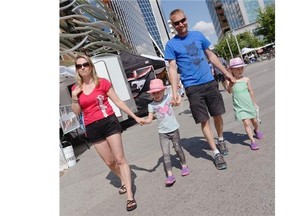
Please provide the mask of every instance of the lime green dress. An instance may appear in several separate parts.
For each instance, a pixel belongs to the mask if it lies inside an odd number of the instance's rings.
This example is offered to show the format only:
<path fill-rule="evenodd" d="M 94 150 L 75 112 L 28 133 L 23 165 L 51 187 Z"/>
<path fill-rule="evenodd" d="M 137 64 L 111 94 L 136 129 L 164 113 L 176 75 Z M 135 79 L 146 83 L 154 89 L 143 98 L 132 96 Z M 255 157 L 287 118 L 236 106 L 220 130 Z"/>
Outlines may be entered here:
<path fill-rule="evenodd" d="M 249 92 L 248 90 L 247 83 L 244 81 L 238 81 L 233 85 L 232 89 L 233 109 L 234 109 L 235 117 L 236 120 L 240 120 L 247 119 L 256 118 L 256 111 Z"/>

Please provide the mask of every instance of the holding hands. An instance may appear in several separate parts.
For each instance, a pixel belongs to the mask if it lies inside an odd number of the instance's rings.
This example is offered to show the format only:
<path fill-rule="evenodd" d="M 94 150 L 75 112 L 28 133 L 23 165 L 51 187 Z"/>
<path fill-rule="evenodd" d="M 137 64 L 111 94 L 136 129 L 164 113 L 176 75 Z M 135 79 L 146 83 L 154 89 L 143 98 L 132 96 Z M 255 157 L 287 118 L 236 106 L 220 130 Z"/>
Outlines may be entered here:
<path fill-rule="evenodd" d="M 180 95 L 176 94 L 177 95 L 174 95 L 171 101 L 171 104 L 174 106 L 176 106 L 180 105 L 182 100 Z"/>
<path fill-rule="evenodd" d="M 229 82 L 230 83 L 233 85 L 236 81 L 235 77 L 231 75 L 230 77 L 227 77 L 227 79 Z"/>
<path fill-rule="evenodd" d="M 144 118 L 137 117 L 136 115 L 135 121 L 142 126 L 143 125 L 147 122 L 146 121 Z"/>

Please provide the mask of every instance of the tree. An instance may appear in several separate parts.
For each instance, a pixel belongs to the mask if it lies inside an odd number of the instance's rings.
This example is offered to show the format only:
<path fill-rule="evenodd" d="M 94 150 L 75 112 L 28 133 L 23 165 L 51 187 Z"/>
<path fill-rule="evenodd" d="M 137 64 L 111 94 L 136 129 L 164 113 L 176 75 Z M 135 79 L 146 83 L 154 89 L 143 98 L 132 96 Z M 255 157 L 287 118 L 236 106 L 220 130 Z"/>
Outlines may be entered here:
<path fill-rule="evenodd" d="M 241 34 L 234 36 L 233 36 L 231 32 L 228 32 L 224 37 L 216 46 L 215 44 L 215 52 L 222 56 L 226 59 L 232 58 L 230 51 L 232 52 L 233 57 L 240 56 L 235 37 L 237 37 L 237 39 L 240 49 L 245 48 L 243 47 L 255 48 L 264 45 L 262 41 L 261 41 L 250 32 L 245 32 Z M 229 46 L 230 48 L 230 50 L 229 51 Z"/>
<path fill-rule="evenodd" d="M 239 46 L 243 48 L 246 47 L 254 48 L 264 45 L 262 41 L 261 41 L 255 36 L 250 32 L 245 32 L 243 33 L 238 35 L 237 37 L 239 42 Z"/>
<path fill-rule="evenodd" d="M 268 43 L 275 42 L 275 5 L 273 4 L 271 5 L 266 7 L 264 11 L 258 10 L 257 22 L 259 23 L 260 27 L 256 30 L 256 34 L 259 35 L 263 35 L 264 39 L 265 42 Z"/>

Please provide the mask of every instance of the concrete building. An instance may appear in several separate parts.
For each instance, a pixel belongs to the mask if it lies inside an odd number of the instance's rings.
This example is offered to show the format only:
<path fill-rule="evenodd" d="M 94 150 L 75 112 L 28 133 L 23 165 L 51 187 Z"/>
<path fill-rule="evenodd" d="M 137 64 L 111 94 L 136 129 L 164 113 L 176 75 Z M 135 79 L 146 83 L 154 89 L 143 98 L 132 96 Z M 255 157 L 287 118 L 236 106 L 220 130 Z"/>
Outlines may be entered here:
<path fill-rule="evenodd" d="M 210 15 L 212 19 L 215 30 L 219 40 L 221 40 L 226 33 L 230 31 L 234 32 L 234 34 L 238 34 L 247 31 L 251 31 L 251 32 L 259 26 L 256 21 L 258 13 L 258 9 L 262 10 L 268 5 L 275 3 L 275 0 L 206 0 L 206 2 Z"/>
<path fill-rule="evenodd" d="M 224 13 L 223 5 L 221 0 L 206 0 L 206 4 L 212 20 L 218 39 L 223 37 L 227 31 L 230 31 L 230 27 L 228 23 L 228 21 Z"/>
<path fill-rule="evenodd" d="M 168 25 L 168 26 L 170 33 L 169 32 L 170 38 L 174 37 L 177 33 L 177 32 L 174 28 L 171 22 L 171 20 L 169 20 L 167 21 Z"/>

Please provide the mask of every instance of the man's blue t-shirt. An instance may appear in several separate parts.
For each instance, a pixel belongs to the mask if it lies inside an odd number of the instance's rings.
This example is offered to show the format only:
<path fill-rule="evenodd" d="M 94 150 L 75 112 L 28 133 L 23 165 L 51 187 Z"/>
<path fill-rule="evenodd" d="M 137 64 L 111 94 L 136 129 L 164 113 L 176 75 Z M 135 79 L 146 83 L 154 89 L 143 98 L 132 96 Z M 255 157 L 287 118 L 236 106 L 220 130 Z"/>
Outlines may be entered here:
<path fill-rule="evenodd" d="M 175 60 L 178 67 L 178 72 L 180 75 L 181 81 L 185 88 L 191 86 L 203 84 L 212 81 L 214 78 L 211 72 L 204 50 L 208 48 L 211 44 L 209 40 L 199 31 L 189 31 L 187 35 L 184 37 L 175 36 L 167 42 L 165 49 L 165 60 Z"/>

